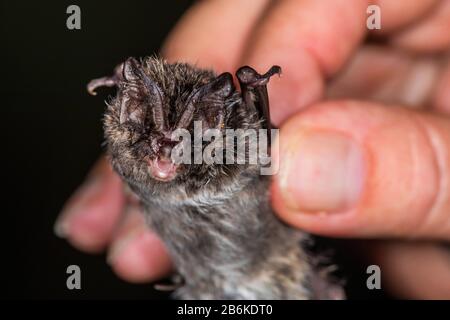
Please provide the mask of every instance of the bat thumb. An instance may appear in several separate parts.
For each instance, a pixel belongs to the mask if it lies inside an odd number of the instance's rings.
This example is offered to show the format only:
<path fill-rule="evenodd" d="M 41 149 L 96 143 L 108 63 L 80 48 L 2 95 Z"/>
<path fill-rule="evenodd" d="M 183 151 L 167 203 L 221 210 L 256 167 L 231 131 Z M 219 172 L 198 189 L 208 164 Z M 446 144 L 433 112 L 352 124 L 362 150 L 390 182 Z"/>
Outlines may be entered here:
<path fill-rule="evenodd" d="M 421 113 L 401 107 L 387 107 L 377 104 L 352 101 L 335 101 L 315 105 L 293 117 L 282 126 L 274 153 L 279 159 L 279 172 L 274 178 L 272 194 L 274 208 L 283 219 L 295 226 L 316 233 L 333 236 L 356 237 L 413 237 L 450 239 L 450 190 L 448 182 L 450 178 L 450 162 L 447 157 L 450 152 L 450 121 L 440 116 Z"/>

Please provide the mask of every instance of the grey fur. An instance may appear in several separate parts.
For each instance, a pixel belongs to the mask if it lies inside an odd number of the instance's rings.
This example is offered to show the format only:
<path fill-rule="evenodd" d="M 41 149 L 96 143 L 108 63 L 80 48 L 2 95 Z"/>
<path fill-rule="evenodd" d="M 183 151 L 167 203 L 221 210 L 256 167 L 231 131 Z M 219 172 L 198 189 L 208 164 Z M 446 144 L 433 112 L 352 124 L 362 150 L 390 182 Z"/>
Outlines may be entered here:
<path fill-rule="evenodd" d="M 108 152 L 114 168 L 140 198 L 149 224 L 164 242 L 179 274 L 184 278 L 184 285 L 175 291 L 175 297 L 186 299 L 288 299 L 343 298 L 342 290 L 328 281 L 326 276 L 315 270 L 309 257 L 302 248 L 301 242 L 308 237 L 303 233 L 288 227 L 278 220 L 273 213 L 269 203 L 269 189 L 270 177 L 260 175 L 258 165 L 183 165 L 173 180 L 166 182 L 157 181 L 149 175 L 146 159 L 159 155 L 152 148 L 152 143 L 156 138 L 155 127 L 148 115 L 152 106 L 152 97 L 141 88 L 138 83 L 133 95 L 127 95 L 127 81 L 122 78 L 118 80 L 119 93 L 108 105 L 104 119 L 104 126 Z M 186 107 L 186 100 L 193 91 L 216 78 L 216 74 L 185 64 L 170 64 L 158 58 L 147 58 L 140 65 L 142 71 L 161 89 L 168 126 L 172 127 Z M 212 94 L 204 106 L 200 100 L 193 118 L 208 123 L 215 109 L 224 111 L 224 128 L 260 128 L 261 121 L 252 109 L 247 108 L 240 94 L 234 91 L 224 99 Z M 124 121 L 123 99 L 127 99 L 128 117 L 133 111 L 133 116 Z M 322 293 L 314 292 L 314 281 L 322 283 Z"/>

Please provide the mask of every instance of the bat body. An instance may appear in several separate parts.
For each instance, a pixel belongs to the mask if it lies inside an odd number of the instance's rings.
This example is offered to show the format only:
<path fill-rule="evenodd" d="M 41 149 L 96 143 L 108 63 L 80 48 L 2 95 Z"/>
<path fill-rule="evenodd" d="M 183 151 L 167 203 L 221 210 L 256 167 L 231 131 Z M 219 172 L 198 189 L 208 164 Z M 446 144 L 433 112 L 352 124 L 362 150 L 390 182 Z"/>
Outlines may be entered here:
<path fill-rule="evenodd" d="M 118 86 L 117 96 L 109 102 L 104 119 L 104 127 L 108 153 L 115 170 L 139 197 L 149 225 L 163 240 L 179 274 L 183 277 L 184 283 L 174 292 L 177 298 L 188 299 L 343 299 L 343 289 L 329 281 L 326 273 L 315 268 L 311 258 L 303 249 L 302 242 L 309 237 L 304 233 L 288 227 L 276 218 L 269 204 L 269 191 L 270 176 L 260 174 L 260 164 L 174 163 L 170 155 L 176 144 L 171 133 L 180 128 L 192 133 L 194 121 L 199 121 L 205 129 L 215 129 L 225 136 L 226 129 L 270 129 L 269 107 L 266 86 L 271 76 L 281 71 L 279 67 L 273 67 L 262 76 L 250 67 L 240 68 L 236 73 L 241 88 L 240 92 L 235 89 L 232 76 L 228 72 L 217 76 L 213 72 L 182 63 L 170 64 L 159 58 L 146 58 L 141 63 L 131 57 L 117 68 L 115 75 L 91 81 L 87 88 L 92 94 L 98 86 Z M 225 143 L 223 150 L 236 147 Z"/>

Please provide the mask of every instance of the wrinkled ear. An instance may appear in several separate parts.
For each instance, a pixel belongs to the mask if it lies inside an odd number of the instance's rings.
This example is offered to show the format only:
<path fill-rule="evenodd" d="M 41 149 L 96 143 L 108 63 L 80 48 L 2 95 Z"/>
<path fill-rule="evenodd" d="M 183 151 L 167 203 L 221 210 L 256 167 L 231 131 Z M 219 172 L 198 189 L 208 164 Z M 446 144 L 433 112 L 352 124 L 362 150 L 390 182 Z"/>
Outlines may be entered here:
<path fill-rule="evenodd" d="M 148 108 L 151 108 L 151 116 L 155 129 L 162 132 L 166 129 L 166 123 L 163 110 L 163 106 L 162 93 L 158 85 L 146 75 L 139 63 L 136 59 L 131 57 L 124 61 L 122 73 L 124 81 L 121 95 L 120 124 L 125 123 L 127 121 L 131 121 L 139 124 L 143 124 L 145 120 Z"/>
<path fill-rule="evenodd" d="M 195 110 L 199 105 L 203 107 L 204 122 L 208 128 L 216 128 L 220 129 L 223 127 L 224 113 L 224 100 L 232 94 L 235 90 L 231 73 L 223 73 L 210 82 L 202 86 L 189 97 L 187 103 L 187 107 L 179 119 L 176 125 L 176 128 L 187 128 L 190 124 L 194 116 Z"/>
<path fill-rule="evenodd" d="M 244 66 L 238 69 L 236 76 L 240 84 L 242 97 L 247 108 L 251 110 L 255 111 L 259 114 L 259 118 L 263 121 L 262 128 L 269 130 L 269 144 L 271 143 L 270 138 L 271 136 L 270 131 L 272 127 L 271 123 L 269 102 L 267 89 L 267 85 L 271 77 L 276 74 L 281 75 L 281 67 L 274 65 L 266 73 L 261 75 L 254 69 L 248 66 Z"/>
<path fill-rule="evenodd" d="M 122 74 L 125 81 L 132 82 L 138 82 L 140 78 L 140 74 L 139 65 L 138 61 L 134 58 L 130 56 L 123 64 Z"/>
<path fill-rule="evenodd" d="M 128 121 L 139 124 L 143 124 L 145 120 L 145 114 L 146 108 L 143 108 L 142 102 L 144 93 L 143 87 L 140 80 L 140 74 L 138 61 L 131 57 L 126 60 L 123 64 L 122 71 L 122 77 L 123 81 L 121 87 L 122 89 L 120 95 L 120 124 L 123 124 Z"/>
<path fill-rule="evenodd" d="M 223 73 L 216 78 L 211 84 L 211 86 L 208 91 L 203 98 L 202 101 L 206 102 L 204 105 L 204 113 L 206 122 L 209 128 L 223 129 L 225 125 L 224 123 L 225 115 L 225 101 L 235 90 L 231 73 Z"/>

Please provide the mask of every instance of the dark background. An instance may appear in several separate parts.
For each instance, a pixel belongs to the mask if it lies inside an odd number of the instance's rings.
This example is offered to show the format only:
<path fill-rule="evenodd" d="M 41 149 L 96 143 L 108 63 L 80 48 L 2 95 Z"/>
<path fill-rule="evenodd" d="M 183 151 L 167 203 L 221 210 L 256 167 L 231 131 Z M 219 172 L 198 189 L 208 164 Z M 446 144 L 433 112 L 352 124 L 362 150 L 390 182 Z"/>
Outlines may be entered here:
<path fill-rule="evenodd" d="M 84 88 L 90 79 L 111 73 L 114 66 L 130 56 L 140 57 L 157 52 L 165 36 L 192 1 L 128 1 L 56 1 L 20 3 L 16 1 L 1 2 L 1 88 L 1 140 L 3 144 L 1 175 L 3 206 L 1 213 L 0 292 L 1 298 L 30 298 L 34 299 L 65 298 L 166 298 L 167 295 L 155 292 L 150 284 L 142 285 L 128 284 L 116 277 L 106 263 L 104 255 L 87 255 L 75 250 L 63 240 L 57 238 L 53 232 L 53 224 L 65 201 L 79 184 L 102 151 L 102 130 L 100 121 L 107 95 L 103 89 L 98 97 L 90 97 Z M 82 290 L 67 290 L 66 285 L 66 267 L 72 264 L 80 265 L 82 272 Z M 66 9 L 71 3 L 81 7 L 81 30 L 67 30 L 66 25 Z M 359 289 L 365 286 L 365 268 L 356 265 L 352 274 Z M 377 293 L 360 290 L 356 298 L 378 297 Z"/>
<path fill-rule="evenodd" d="M 152 285 L 130 285 L 117 278 L 106 263 L 104 255 L 89 255 L 79 252 L 53 234 L 53 224 L 64 202 L 81 182 L 91 166 L 102 151 L 102 135 L 101 120 L 107 89 L 97 97 L 88 96 L 85 87 L 89 79 L 110 74 L 115 66 L 129 56 L 144 56 L 156 53 L 166 35 L 189 5 L 191 1 L 30 1 L 26 3 L 15 1 L 1 1 L 1 93 L 2 127 L 1 140 L 3 144 L 1 178 L 4 207 L 0 210 L 1 218 L 1 296 L 8 298 L 143 298 L 154 297 Z M 82 290 L 66 290 L 66 267 L 71 264 L 79 265 L 82 271 Z M 81 30 L 67 30 L 66 25 L 66 9 L 71 3 L 81 7 Z"/>

